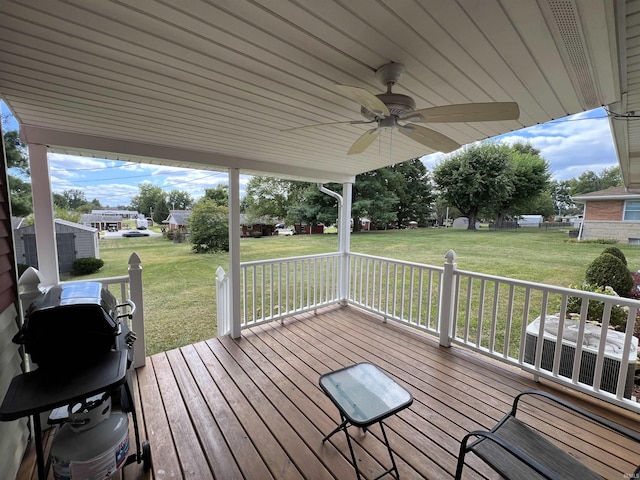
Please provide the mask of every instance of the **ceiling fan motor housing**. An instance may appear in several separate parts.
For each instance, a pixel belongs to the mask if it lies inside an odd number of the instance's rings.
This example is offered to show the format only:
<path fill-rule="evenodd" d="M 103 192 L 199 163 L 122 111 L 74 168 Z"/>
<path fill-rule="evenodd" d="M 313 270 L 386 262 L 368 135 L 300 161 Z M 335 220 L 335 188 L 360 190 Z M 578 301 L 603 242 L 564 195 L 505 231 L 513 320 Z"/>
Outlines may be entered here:
<path fill-rule="evenodd" d="M 412 98 L 406 95 L 395 93 L 385 93 L 376 95 L 388 108 L 391 115 L 401 117 L 410 112 L 415 110 L 416 104 Z M 375 114 L 364 107 L 361 107 L 361 115 L 368 120 L 373 120 L 377 117 Z"/>

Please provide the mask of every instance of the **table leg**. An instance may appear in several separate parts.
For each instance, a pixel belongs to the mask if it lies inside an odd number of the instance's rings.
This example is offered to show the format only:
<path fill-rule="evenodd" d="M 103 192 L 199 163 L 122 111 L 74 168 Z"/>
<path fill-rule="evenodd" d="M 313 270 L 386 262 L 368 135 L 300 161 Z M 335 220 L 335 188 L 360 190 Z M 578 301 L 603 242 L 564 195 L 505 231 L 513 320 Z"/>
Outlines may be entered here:
<path fill-rule="evenodd" d="M 392 465 L 392 467 L 374 479 L 377 480 L 383 477 L 388 474 L 390 474 L 395 471 L 395 478 L 399 480 L 399 472 L 388 440 L 384 426 L 382 421 L 379 422 L 385 443 L 388 450 Z"/>

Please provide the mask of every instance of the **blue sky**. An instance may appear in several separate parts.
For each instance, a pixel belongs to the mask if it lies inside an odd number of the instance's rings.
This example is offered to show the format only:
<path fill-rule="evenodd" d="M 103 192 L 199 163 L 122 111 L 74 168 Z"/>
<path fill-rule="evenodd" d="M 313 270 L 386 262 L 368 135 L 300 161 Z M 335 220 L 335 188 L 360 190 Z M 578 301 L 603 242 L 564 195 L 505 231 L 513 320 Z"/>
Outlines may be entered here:
<path fill-rule="evenodd" d="M 148 181 L 168 192 L 175 189 L 189 192 L 196 200 L 204 193 L 204 189 L 227 183 L 227 174 L 223 172 L 200 171 L 153 165 L 147 165 L 64 155 L 50 154 L 50 165 L 53 192 L 61 193 L 66 190 L 77 189 L 84 191 L 87 200 L 98 199 L 103 206 L 128 205 L 132 197 L 138 193 L 138 184 Z M 588 170 L 598 172 L 605 168 L 618 165 L 606 113 L 603 109 L 596 109 L 552 122 L 531 127 L 500 136 L 498 140 L 512 144 L 518 142 L 531 143 L 549 163 L 555 180 L 564 180 L 576 177 Z M 444 158 L 444 154 L 434 154 L 422 158 L 429 169 Z M 3 129 L 17 129 L 17 123 L 11 118 L 3 124 Z M 4 120 L 8 110 L 0 101 Z M 249 177 L 242 176 L 241 187 L 247 182 Z"/>

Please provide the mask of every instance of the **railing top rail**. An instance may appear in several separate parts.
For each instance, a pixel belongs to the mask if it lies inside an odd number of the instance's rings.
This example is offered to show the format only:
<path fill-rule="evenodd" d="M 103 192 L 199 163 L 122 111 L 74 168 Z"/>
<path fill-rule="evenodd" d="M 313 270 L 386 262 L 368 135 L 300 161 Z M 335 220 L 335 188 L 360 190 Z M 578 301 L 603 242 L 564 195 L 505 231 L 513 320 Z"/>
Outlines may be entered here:
<path fill-rule="evenodd" d="M 106 284 L 129 283 L 129 275 L 122 275 L 124 276 L 107 277 L 91 279 L 90 281 L 100 282 L 101 283 Z M 68 281 L 61 282 L 62 284 L 69 283 L 73 283 L 84 282 L 88 280 L 72 280 Z"/>
<path fill-rule="evenodd" d="M 343 255 L 338 252 L 327 252 L 329 253 L 307 255 L 301 256 L 279 258 L 277 259 L 269 259 L 246 262 L 241 262 L 241 268 L 269 264 L 273 264 L 285 262 L 304 260 L 318 258 L 322 258 L 337 257 Z"/>
<path fill-rule="evenodd" d="M 578 290 L 565 287 L 556 286 L 528 281 L 514 279 L 506 277 L 502 277 L 493 275 L 461 270 L 457 270 L 453 273 L 456 275 L 497 282 L 538 290 L 545 290 L 552 293 L 574 296 L 579 296 L 591 300 L 612 303 L 616 305 L 625 306 L 632 308 L 640 308 L 640 300 L 623 297 L 618 297 L 610 295 L 582 290 Z"/>
<path fill-rule="evenodd" d="M 349 255 L 351 256 L 376 260 L 384 261 L 403 265 L 429 269 L 442 272 L 444 268 L 440 266 L 436 266 L 401 260 L 382 257 L 354 252 L 350 252 Z"/>

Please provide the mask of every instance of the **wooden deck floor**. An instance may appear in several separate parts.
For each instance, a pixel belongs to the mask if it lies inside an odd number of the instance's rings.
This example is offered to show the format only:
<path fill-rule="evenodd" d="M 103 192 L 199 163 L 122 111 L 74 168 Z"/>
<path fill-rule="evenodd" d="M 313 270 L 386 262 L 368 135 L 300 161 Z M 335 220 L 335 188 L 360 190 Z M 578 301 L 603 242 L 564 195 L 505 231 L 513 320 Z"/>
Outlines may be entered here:
<path fill-rule="evenodd" d="M 489 428 L 509 410 L 513 397 L 522 390 L 539 387 L 564 396 L 591 410 L 640 431 L 640 425 L 633 415 L 582 396 L 566 394 L 551 384 L 534 384 L 530 375 L 460 348 L 441 349 L 434 338 L 390 324 L 352 307 L 336 307 L 288 320 L 285 325 L 273 324 L 244 331 L 241 340 L 215 339 L 149 357 L 146 367 L 137 370 L 135 386 L 141 436 L 151 442 L 154 466 L 146 475 L 137 464 L 124 468 L 124 479 L 154 478 L 159 479 L 356 479 L 344 434 L 336 434 L 324 445 L 321 438 L 335 427 L 340 415 L 318 386 L 319 375 L 356 362 L 369 361 L 381 367 L 414 394 L 413 406 L 384 421 L 402 479 L 452 479 L 460 440 L 469 430 Z M 521 411 L 538 428 L 578 451 L 577 456 L 607 479 L 627 479 L 640 461 L 640 454 L 632 444 L 590 424 L 579 422 L 554 408 L 531 403 Z M 359 466 L 368 480 L 388 467 L 388 456 L 378 426 L 365 433 L 352 429 Z M 483 463 L 470 456 L 464 479 L 497 478 Z M 19 478 L 31 478 L 27 465 Z"/>

